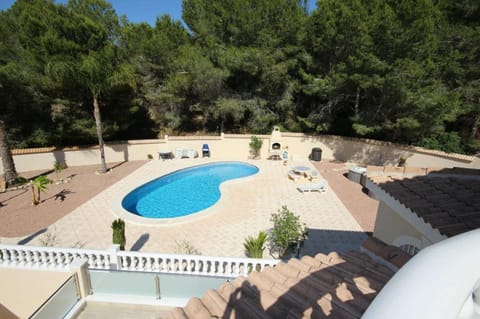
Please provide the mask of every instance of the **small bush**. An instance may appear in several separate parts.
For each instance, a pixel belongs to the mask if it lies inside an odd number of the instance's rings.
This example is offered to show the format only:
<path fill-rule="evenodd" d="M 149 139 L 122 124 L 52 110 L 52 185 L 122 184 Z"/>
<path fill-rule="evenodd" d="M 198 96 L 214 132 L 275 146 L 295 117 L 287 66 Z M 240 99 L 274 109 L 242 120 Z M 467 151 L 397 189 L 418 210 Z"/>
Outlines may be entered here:
<path fill-rule="evenodd" d="M 30 181 L 26 178 L 21 176 L 17 176 L 15 180 L 15 185 L 23 185 L 28 183 Z"/>
<path fill-rule="evenodd" d="M 120 245 L 120 249 L 123 250 L 125 249 L 126 240 L 125 231 L 125 223 L 122 219 L 118 219 L 113 221 L 111 227 L 113 231 L 112 236 L 112 240 L 113 244 L 117 244 Z"/>
<path fill-rule="evenodd" d="M 194 247 L 192 243 L 186 240 L 180 241 L 182 242 L 175 241 L 176 247 L 175 251 L 177 254 L 196 255 L 201 255 L 200 251 L 196 248 Z"/>
<path fill-rule="evenodd" d="M 272 249 L 278 253 L 280 257 L 286 255 L 291 247 L 299 240 L 303 238 L 308 230 L 305 225 L 300 222 L 300 217 L 296 215 L 287 208 L 287 206 L 282 206 L 282 209 L 271 215 L 271 221 L 274 223 L 271 236 L 272 244 Z"/>
<path fill-rule="evenodd" d="M 267 236 L 268 237 L 266 233 L 262 231 L 261 230 L 256 238 L 250 236 L 248 237 L 247 238 L 244 243 L 244 248 L 245 246 L 247 256 L 251 258 L 263 258 L 263 252 L 265 248 L 265 244 L 267 240 Z"/>
<path fill-rule="evenodd" d="M 257 158 L 259 157 L 261 148 L 262 148 L 263 142 L 262 140 L 255 136 L 253 136 L 251 137 L 251 141 L 249 144 L 251 153 L 253 156 L 253 158 Z"/>
<path fill-rule="evenodd" d="M 55 229 L 52 230 L 52 231 L 45 234 L 40 237 L 39 240 L 42 245 L 42 246 L 49 247 L 54 247 L 58 242 L 55 232 Z"/>
<path fill-rule="evenodd" d="M 147 158 L 148 160 L 152 160 L 153 158 L 153 156 L 151 154 L 147 154 Z"/>
<path fill-rule="evenodd" d="M 62 171 L 67 168 L 67 166 L 65 162 L 63 162 L 55 161 L 53 165 L 54 165 L 54 170 L 57 175 Z"/>

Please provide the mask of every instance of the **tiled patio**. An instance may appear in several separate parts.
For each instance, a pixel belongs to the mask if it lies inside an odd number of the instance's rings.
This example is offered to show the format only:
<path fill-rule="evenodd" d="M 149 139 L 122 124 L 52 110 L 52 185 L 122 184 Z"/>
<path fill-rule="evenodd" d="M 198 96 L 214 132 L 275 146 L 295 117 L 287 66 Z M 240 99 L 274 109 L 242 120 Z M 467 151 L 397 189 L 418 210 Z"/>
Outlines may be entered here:
<path fill-rule="evenodd" d="M 308 180 L 293 182 L 286 177 L 291 165 L 284 166 L 282 161 L 256 160 L 250 162 L 260 168 L 260 172 L 254 176 L 222 184 L 222 197 L 216 205 L 185 221 L 166 225 L 140 225 L 127 221 L 126 226 L 127 245 L 125 249 L 150 252 L 181 253 L 178 243 L 188 241 L 203 255 L 245 257 L 243 243 L 246 236 L 256 236 L 260 230 L 266 230 L 271 227 L 270 216 L 284 205 L 301 217 L 301 221 L 307 224 L 310 230 L 310 235 L 301 254 L 314 255 L 319 252 L 344 251 L 358 248 L 366 236 L 362 229 L 330 187 L 326 193 L 315 192 L 302 194 L 296 190 L 296 185 L 309 182 Z M 56 237 L 55 245 L 62 247 L 75 247 L 105 249 L 111 245 L 111 222 L 119 215 L 112 209 L 114 201 L 120 201 L 122 196 L 132 189 L 149 180 L 175 170 L 212 161 L 211 159 L 200 159 L 165 160 L 150 161 L 120 181 L 94 197 L 49 227 L 48 231 Z M 20 238 L 2 238 L 2 243 L 17 243 Z M 28 245 L 40 245 L 39 238 L 34 238 Z M 305 161 L 303 164 L 313 167 L 312 163 Z M 322 175 L 322 168 L 316 163 L 317 168 Z M 267 252 L 264 258 L 271 258 Z"/>

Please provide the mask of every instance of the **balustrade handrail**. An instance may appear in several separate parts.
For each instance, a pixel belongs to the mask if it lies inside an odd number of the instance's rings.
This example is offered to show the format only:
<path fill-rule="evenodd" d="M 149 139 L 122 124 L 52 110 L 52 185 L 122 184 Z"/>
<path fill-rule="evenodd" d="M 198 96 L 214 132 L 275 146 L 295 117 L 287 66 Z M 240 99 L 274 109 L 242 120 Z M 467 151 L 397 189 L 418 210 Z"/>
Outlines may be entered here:
<path fill-rule="evenodd" d="M 413 319 L 429 319 L 480 318 L 480 255 L 477 250 L 480 243 L 480 229 L 449 238 L 423 249 L 396 273 L 379 293 L 362 317 L 362 319 L 375 319 L 379 318 L 400 319 L 408 318 Z"/>
<path fill-rule="evenodd" d="M 246 275 L 252 270 L 261 270 L 268 266 L 274 266 L 280 261 L 271 259 L 262 259 L 206 256 L 198 255 L 183 255 L 155 253 L 120 251 L 116 245 L 107 250 L 101 250 L 74 248 L 42 247 L 0 244 L 0 266 L 38 268 L 66 269 L 76 259 L 82 258 L 88 261 L 88 269 L 102 269 L 135 271 L 199 275 L 227 277 L 236 277 L 240 275 Z"/>

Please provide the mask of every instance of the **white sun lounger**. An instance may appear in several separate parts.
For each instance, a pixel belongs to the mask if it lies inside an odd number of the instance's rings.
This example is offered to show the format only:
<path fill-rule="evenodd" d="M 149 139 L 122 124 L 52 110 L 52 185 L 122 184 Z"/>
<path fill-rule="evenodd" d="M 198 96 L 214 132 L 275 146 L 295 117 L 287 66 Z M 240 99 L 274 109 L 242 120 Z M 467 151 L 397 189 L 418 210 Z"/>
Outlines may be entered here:
<path fill-rule="evenodd" d="M 315 170 L 311 170 L 306 173 L 307 176 L 310 180 L 311 181 L 320 177 L 320 174 Z"/>
<path fill-rule="evenodd" d="M 304 193 L 305 192 L 319 191 L 320 192 L 326 192 L 326 189 L 328 185 L 328 182 L 325 180 L 321 180 L 315 183 L 306 184 L 297 186 L 297 188 L 300 192 Z"/>

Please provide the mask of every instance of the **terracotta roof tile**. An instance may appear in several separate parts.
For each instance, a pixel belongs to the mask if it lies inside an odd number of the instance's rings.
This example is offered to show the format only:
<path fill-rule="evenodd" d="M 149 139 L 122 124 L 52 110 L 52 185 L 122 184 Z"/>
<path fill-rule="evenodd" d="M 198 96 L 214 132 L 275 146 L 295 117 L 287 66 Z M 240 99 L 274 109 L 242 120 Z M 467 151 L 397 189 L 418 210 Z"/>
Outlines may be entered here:
<path fill-rule="evenodd" d="M 450 169 L 428 168 L 427 170 L 431 175 L 406 176 L 398 175 L 393 177 L 372 175 L 368 177 L 384 191 L 411 210 L 434 228 L 438 229 L 440 233 L 449 237 L 475 228 L 480 227 L 480 170 L 454 168 Z"/>
<path fill-rule="evenodd" d="M 327 255 L 319 254 L 314 257 L 306 256 L 299 260 L 293 258 L 286 263 L 281 263 L 273 268 L 267 268 L 260 272 L 253 272 L 247 277 L 240 277 L 231 282 L 224 283 L 216 290 L 208 290 L 203 297 L 191 299 L 184 308 L 176 308 L 166 317 L 170 319 L 184 318 L 191 319 L 216 317 L 229 318 L 360 318 L 373 299 L 395 272 L 377 263 L 367 255 L 359 252 L 352 252 L 341 255 L 334 253 Z"/>

